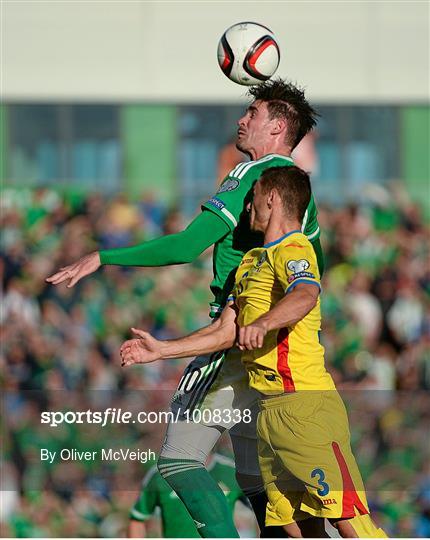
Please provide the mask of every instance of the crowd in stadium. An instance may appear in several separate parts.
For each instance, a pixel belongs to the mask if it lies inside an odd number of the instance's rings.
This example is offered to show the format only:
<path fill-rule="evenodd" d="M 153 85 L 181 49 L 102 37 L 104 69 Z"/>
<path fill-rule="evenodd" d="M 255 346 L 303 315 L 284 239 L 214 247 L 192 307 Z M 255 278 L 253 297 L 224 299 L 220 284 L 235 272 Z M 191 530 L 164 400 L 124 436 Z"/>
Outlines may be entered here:
<path fill-rule="evenodd" d="M 105 427 L 101 441 L 100 430 L 66 425 L 49 430 L 40 424 L 40 411 L 47 410 L 119 407 L 129 410 L 164 410 L 185 365 L 183 361 L 164 362 L 121 370 L 118 353 L 121 342 L 130 336 L 130 326 L 144 328 L 166 340 L 207 325 L 211 257 L 208 251 L 193 265 L 148 269 L 106 267 L 72 288 L 48 286 L 44 280 L 49 274 L 95 249 L 125 246 L 160 235 L 180 231 L 187 222 L 178 209 L 167 209 L 149 194 L 132 203 L 123 194 L 109 198 L 99 194 L 60 193 L 48 187 L 29 191 L 8 189 L 3 193 L 1 254 L 2 294 L 1 332 L 4 345 L 0 362 L 5 393 L 3 406 L 6 420 L 4 492 L 4 535 L 30 537 L 123 536 L 129 511 L 145 468 L 139 463 L 105 465 L 67 462 L 50 467 L 39 460 L 39 449 L 48 443 L 54 447 L 98 448 L 108 440 L 139 442 L 141 447 L 158 449 L 165 427 L 157 425 Z M 428 231 L 418 206 L 411 201 L 400 184 L 370 189 L 368 200 L 337 209 L 319 205 L 319 218 L 326 261 L 322 298 L 323 322 L 322 337 L 330 372 L 349 406 L 353 445 L 366 484 L 373 513 L 390 536 L 430 536 L 430 475 L 428 442 L 430 415 L 430 280 Z"/>

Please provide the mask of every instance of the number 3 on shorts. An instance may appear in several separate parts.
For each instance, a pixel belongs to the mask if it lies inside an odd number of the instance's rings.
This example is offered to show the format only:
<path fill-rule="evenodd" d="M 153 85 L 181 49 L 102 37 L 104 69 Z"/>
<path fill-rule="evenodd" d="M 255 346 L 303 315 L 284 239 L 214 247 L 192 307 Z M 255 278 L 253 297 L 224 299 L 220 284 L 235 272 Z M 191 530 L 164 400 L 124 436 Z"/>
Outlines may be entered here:
<path fill-rule="evenodd" d="M 324 483 L 325 478 L 325 474 L 323 470 L 319 468 L 315 468 L 311 473 L 311 478 L 319 477 L 318 478 L 318 485 L 322 487 L 321 488 L 317 490 L 318 495 L 323 496 L 327 495 L 328 494 L 330 490 L 329 486 L 325 481 Z"/>

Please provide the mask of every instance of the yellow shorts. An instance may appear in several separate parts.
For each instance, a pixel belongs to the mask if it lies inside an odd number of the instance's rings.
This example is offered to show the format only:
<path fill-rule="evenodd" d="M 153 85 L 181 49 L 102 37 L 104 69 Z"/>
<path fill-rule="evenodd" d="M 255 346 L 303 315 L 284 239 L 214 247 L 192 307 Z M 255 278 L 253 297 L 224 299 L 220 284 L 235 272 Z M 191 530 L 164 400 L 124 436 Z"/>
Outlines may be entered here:
<path fill-rule="evenodd" d="M 328 391 L 304 391 L 263 400 L 260 404 L 260 412 L 257 423 L 260 468 L 269 500 L 266 515 L 266 526 L 282 525 L 312 517 L 334 518 L 351 518 L 357 515 L 369 514 L 368 506 L 362 480 L 350 446 L 350 435 L 346 409 L 338 393 L 334 390 Z"/>

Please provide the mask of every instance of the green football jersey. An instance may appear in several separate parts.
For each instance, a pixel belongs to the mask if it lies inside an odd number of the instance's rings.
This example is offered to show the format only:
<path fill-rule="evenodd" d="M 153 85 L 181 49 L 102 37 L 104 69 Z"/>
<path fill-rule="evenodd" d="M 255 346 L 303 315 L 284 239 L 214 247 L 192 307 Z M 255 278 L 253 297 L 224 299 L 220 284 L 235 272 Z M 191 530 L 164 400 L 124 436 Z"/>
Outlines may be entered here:
<path fill-rule="evenodd" d="M 216 299 L 211 305 L 211 315 L 215 316 L 225 304 L 228 296 L 232 289 L 236 270 L 244 254 L 252 248 L 263 245 L 263 234 L 252 232 L 249 227 L 249 218 L 246 206 L 252 199 L 254 183 L 259 179 L 264 170 L 268 168 L 294 165 L 292 158 L 276 154 L 270 154 L 255 161 L 241 162 L 227 176 L 214 196 L 201 206 L 202 208 L 216 213 L 230 227 L 230 233 L 215 244 L 213 258 L 213 266 L 214 278 L 211 284 L 211 289 Z M 302 225 L 302 231 L 310 241 L 317 239 L 320 233 L 317 217 L 316 205 L 312 196 L 304 217 Z"/>
<path fill-rule="evenodd" d="M 161 516 L 163 536 L 169 538 L 200 538 L 193 520 L 185 507 L 176 494 L 162 477 L 154 465 L 148 472 L 143 482 L 139 498 L 130 512 L 129 518 L 138 521 L 145 521 L 151 518 L 154 512 L 158 507 Z M 216 481 L 226 496 L 230 510 L 233 514 L 235 503 L 239 500 L 247 502 L 236 481 L 234 462 L 226 457 L 215 454 L 207 468 L 210 474 Z M 204 493 L 200 496 L 204 499 Z"/>

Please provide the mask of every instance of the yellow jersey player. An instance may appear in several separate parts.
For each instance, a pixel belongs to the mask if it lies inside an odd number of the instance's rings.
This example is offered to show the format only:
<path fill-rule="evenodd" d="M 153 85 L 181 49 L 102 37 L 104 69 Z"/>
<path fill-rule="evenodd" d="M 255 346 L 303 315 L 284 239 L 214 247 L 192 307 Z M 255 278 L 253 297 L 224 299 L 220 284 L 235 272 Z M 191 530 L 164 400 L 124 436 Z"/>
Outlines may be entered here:
<path fill-rule="evenodd" d="M 267 169 L 256 184 L 250 210 L 251 229 L 264 232 L 264 247 L 253 249 L 246 253 L 236 273 L 235 286 L 230 301 L 217 322 L 184 338 L 170 341 L 157 341 L 145 332 L 139 331 L 140 339 L 126 341 L 121 348 L 122 365 L 142 363 L 224 349 L 231 346 L 237 340 L 249 378 L 249 385 L 260 394 L 260 411 L 257 426 L 259 462 L 268 498 L 266 526 L 282 525 L 289 537 L 326 536 L 321 527 L 322 518 L 328 518 L 343 537 L 386 537 L 385 533 L 375 525 L 370 517 L 363 483 L 350 446 L 350 435 L 345 407 L 324 364 L 324 350 L 319 341 L 321 320 L 320 309 L 320 280 L 315 253 L 308 239 L 300 232 L 300 224 L 311 196 L 309 176 L 297 167 Z"/>

